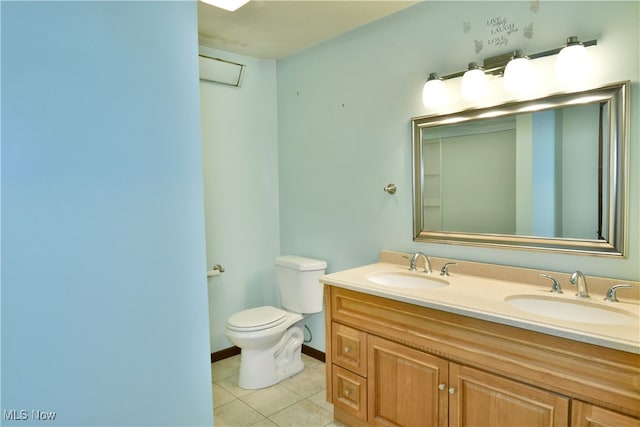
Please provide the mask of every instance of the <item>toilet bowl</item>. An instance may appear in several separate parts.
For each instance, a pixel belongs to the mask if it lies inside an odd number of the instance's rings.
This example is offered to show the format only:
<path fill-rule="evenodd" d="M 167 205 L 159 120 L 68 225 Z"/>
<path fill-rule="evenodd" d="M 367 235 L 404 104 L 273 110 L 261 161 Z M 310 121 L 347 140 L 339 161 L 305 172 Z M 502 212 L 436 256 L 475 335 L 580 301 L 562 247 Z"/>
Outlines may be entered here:
<path fill-rule="evenodd" d="M 227 323 L 226 335 L 233 344 L 241 348 L 241 361 L 238 386 L 245 389 L 257 389 L 272 385 L 303 370 L 303 366 L 299 351 L 303 342 L 304 336 L 302 327 L 294 325 L 303 320 L 303 316 L 270 306 L 264 306 L 242 311 L 231 316 Z"/>
<path fill-rule="evenodd" d="M 283 256 L 276 259 L 276 267 L 278 274 L 278 281 L 283 308 L 265 306 L 246 309 L 232 315 L 228 318 L 225 333 L 228 339 L 241 350 L 241 359 L 238 386 L 245 389 L 257 389 L 270 386 L 303 370 L 304 366 L 301 360 L 301 347 L 304 341 L 304 323 L 305 315 L 322 311 L 323 301 L 323 288 L 318 279 L 325 272 L 326 262 L 297 256 Z"/>

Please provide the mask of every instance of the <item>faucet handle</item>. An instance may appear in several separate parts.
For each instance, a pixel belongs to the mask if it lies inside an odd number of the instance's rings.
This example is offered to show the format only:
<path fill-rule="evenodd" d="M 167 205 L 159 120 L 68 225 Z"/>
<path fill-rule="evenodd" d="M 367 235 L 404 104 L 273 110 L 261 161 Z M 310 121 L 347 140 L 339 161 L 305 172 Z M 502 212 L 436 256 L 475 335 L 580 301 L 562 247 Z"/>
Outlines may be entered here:
<path fill-rule="evenodd" d="M 447 262 L 449 263 L 445 263 L 441 269 L 440 274 L 442 276 L 449 276 L 448 268 L 452 265 L 457 265 L 457 263 L 453 262 Z"/>
<path fill-rule="evenodd" d="M 633 288 L 636 286 L 629 284 L 619 284 L 613 286 L 608 290 L 604 299 L 605 301 L 612 302 L 619 302 L 619 301 L 616 296 L 616 290 L 620 288 Z"/>
<path fill-rule="evenodd" d="M 552 288 L 549 292 L 560 294 L 564 293 L 563 292 L 559 283 L 556 279 L 549 275 L 545 274 L 540 274 L 537 276 L 548 279 L 552 281 Z"/>

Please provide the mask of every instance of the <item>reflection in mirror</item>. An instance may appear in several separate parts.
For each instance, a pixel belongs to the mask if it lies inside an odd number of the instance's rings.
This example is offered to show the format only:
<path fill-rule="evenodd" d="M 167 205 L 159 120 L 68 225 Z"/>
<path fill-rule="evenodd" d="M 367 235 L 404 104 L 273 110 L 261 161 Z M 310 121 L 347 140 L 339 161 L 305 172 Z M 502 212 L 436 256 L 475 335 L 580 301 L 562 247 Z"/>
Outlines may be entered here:
<path fill-rule="evenodd" d="M 413 118 L 414 136 L 414 236 L 417 241 L 507 246 L 613 255 L 623 255 L 625 246 L 628 110 L 628 82 L 589 91 L 440 116 Z"/>

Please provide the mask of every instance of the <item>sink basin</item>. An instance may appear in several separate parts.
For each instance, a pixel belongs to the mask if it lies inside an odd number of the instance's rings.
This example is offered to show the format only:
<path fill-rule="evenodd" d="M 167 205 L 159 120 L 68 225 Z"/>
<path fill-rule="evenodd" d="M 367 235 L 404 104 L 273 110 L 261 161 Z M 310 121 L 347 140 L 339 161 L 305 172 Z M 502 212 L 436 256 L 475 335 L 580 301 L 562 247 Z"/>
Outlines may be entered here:
<path fill-rule="evenodd" d="M 367 279 L 373 283 L 390 287 L 401 288 L 424 289 L 445 287 L 449 284 L 447 281 L 429 276 L 425 273 L 412 273 L 390 272 L 388 273 L 379 273 L 371 275 Z"/>
<path fill-rule="evenodd" d="M 639 322 L 638 316 L 618 308 L 599 305 L 585 301 L 575 301 L 535 295 L 517 295 L 504 298 L 506 302 L 516 308 L 534 314 L 550 318 L 586 323 L 597 324 L 626 324 Z"/>

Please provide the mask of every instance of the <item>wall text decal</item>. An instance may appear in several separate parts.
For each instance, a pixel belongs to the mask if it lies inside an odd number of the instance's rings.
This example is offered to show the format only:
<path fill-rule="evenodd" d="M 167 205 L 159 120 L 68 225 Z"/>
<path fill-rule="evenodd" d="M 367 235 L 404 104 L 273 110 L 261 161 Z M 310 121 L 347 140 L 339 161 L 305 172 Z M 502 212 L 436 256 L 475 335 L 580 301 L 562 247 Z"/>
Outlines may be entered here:
<path fill-rule="evenodd" d="M 515 23 L 511 22 L 510 23 L 506 17 L 493 17 L 486 20 L 486 25 L 489 29 L 489 36 L 487 40 L 487 45 L 492 46 L 501 47 L 506 46 L 509 42 L 512 34 L 518 32 L 519 30 Z"/>
<path fill-rule="evenodd" d="M 489 51 L 494 55 L 504 51 L 507 47 L 513 45 L 521 49 L 526 47 L 526 41 L 534 38 L 534 23 L 537 15 L 541 8 L 539 0 L 530 0 L 530 2 L 505 2 L 496 14 L 473 17 L 464 17 L 461 23 L 462 31 L 471 41 L 475 53 L 479 54 L 482 50 Z M 523 10 L 523 6 L 528 7 Z"/>

